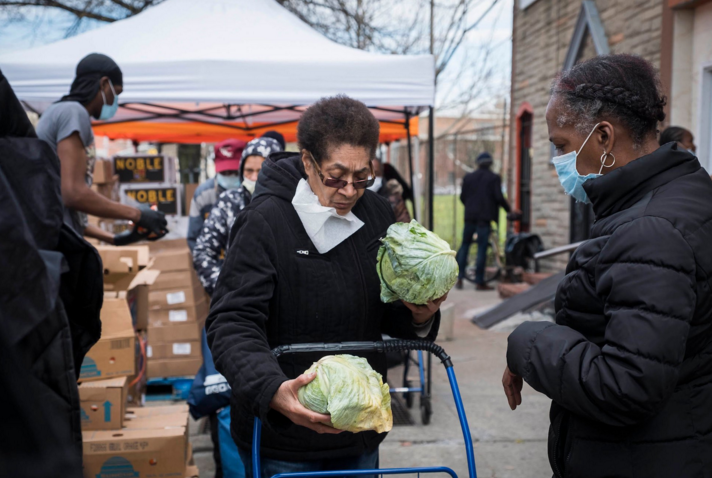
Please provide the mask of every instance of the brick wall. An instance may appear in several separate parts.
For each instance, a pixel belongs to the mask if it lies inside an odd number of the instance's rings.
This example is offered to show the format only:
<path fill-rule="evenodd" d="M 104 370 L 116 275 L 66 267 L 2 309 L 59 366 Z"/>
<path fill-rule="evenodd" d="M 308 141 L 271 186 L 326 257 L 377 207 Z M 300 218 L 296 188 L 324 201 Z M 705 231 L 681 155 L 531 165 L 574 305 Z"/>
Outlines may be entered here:
<path fill-rule="evenodd" d="M 514 15 L 511 128 L 516 128 L 516 113 L 524 102 L 530 103 L 533 109 L 532 154 L 532 231 L 540 235 L 546 249 L 569 243 L 569 198 L 565 196 L 557 178 L 554 168 L 549 164 L 551 153 L 545 116 L 551 82 L 556 74 L 562 67 L 582 4 L 582 0 L 539 0 L 522 12 L 515 1 Z M 660 61 L 663 0 L 595 0 L 612 53 L 632 53 L 640 55 L 659 67 Z M 517 176 L 516 130 L 512 129 L 510 136 L 511 161 L 514 166 L 513 177 Z M 587 38 L 580 59 L 586 59 L 596 54 L 591 38 Z M 543 265 L 550 269 L 563 267 L 568 259 L 565 255 Z M 513 181 L 510 190 L 517 194 Z"/>

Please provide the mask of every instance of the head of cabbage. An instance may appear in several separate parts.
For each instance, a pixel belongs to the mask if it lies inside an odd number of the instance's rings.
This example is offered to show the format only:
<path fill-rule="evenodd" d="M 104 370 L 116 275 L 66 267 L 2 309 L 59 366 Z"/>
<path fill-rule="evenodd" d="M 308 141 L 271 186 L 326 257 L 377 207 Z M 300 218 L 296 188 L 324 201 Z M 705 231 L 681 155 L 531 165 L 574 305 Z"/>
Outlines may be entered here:
<path fill-rule="evenodd" d="M 457 280 L 459 269 L 455 258 L 456 252 L 450 249 L 449 244 L 422 226 L 413 219 L 410 223 L 396 223 L 390 226 L 378 252 L 377 261 L 377 270 L 381 283 L 381 300 L 386 303 L 398 300 L 420 305 L 443 296 L 452 288 Z"/>
<path fill-rule="evenodd" d="M 366 359 L 349 355 L 324 356 L 304 373 L 316 372 L 316 379 L 298 390 L 298 399 L 301 404 L 314 412 L 331 415 L 332 425 L 338 429 L 353 432 L 372 430 L 381 433 L 390 431 L 393 424 L 389 386 L 383 383 L 382 376 L 371 368 Z"/>

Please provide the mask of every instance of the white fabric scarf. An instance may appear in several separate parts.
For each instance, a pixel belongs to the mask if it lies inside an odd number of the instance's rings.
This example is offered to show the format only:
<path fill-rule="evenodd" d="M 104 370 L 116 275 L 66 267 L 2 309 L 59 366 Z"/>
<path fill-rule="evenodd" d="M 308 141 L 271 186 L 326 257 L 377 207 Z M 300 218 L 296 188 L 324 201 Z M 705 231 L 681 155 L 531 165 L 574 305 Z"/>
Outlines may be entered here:
<path fill-rule="evenodd" d="M 351 212 L 343 216 L 339 215 L 334 207 L 323 207 L 305 179 L 301 179 L 297 187 L 292 203 L 309 237 L 320 254 L 324 254 L 338 245 L 355 233 L 365 224 Z"/>

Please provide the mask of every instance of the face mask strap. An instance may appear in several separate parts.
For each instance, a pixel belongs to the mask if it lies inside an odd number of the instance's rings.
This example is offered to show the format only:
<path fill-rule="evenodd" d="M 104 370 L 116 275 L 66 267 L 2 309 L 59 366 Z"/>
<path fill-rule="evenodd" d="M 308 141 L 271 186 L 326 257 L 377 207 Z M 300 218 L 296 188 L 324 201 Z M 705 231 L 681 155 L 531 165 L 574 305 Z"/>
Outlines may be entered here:
<path fill-rule="evenodd" d="M 577 153 L 578 156 L 580 154 L 582 150 L 585 146 L 587 142 L 600 124 L 601 123 L 597 123 L 591 131 Z"/>

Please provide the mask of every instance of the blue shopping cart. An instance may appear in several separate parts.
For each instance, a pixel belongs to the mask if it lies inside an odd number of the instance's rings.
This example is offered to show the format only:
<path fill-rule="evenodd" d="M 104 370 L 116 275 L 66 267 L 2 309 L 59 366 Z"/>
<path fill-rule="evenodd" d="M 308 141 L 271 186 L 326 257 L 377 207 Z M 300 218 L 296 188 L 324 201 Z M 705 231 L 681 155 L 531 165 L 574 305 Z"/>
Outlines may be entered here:
<path fill-rule="evenodd" d="M 467 458 L 469 478 L 477 478 L 475 465 L 474 450 L 471 436 L 465 412 L 451 359 L 439 345 L 423 340 L 404 340 L 395 339 L 375 342 L 348 342 L 329 344 L 320 343 L 285 345 L 273 349 L 272 353 L 277 357 L 286 354 L 316 352 L 322 352 L 326 354 L 337 354 L 349 352 L 402 352 L 419 351 L 419 361 L 422 365 L 422 352 L 428 352 L 440 359 L 446 369 L 462 430 L 464 438 Z M 313 472 L 287 473 L 278 474 L 270 478 L 298 478 L 315 477 L 319 478 L 372 475 L 425 474 L 440 473 L 446 473 L 453 478 L 457 478 L 457 474 L 450 468 L 441 466 L 439 467 L 393 468 L 383 469 L 329 471 Z M 254 423 L 252 451 L 252 465 L 254 478 L 261 478 L 261 468 L 260 447 L 262 424 L 260 418 L 255 418 Z"/>
<path fill-rule="evenodd" d="M 405 352 L 403 364 L 403 386 L 390 388 L 390 393 L 401 393 L 408 409 L 412 409 L 414 402 L 414 396 L 418 393 L 421 419 L 422 425 L 429 425 L 432 414 L 431 393 L 431 355 L 427 354 L 427 367 L 424 358 L 423 351 L 418 350 L 414 359 L 410 351 Z M 416 386 L 409 376 L 410 370 L 413 366 L 417 368 L 419 381 L 419 386 Z M 427 372 L 427 382 L 426 379 L 426 370 Z"/>

